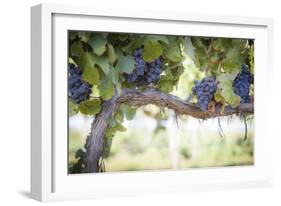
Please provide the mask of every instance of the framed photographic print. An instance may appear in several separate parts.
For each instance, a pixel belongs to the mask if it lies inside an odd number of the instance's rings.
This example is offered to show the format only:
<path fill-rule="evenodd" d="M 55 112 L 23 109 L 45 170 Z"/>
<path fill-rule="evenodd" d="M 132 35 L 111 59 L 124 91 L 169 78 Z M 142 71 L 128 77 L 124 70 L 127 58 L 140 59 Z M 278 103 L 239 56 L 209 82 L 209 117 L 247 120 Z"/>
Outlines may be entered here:
<path fill-rule="evenodd" d="M 272 20 L 265 18 L 200 15 L 180 13 L 170 13 L 124 10 L 113 11 L 109 8 L 95 8 L 47 4 L 32 7 L 32 89 L 32 170 L 31 192 L 33 198 L 41 201 L 75 199 L 141 194 L 197 191 L 272 186 L 272 140 L 273 136 L 268 119 L 269 101 L 265 101 L 263 94 L 273 86 L 269 79 L 273 76 L 272 59 Z"/>

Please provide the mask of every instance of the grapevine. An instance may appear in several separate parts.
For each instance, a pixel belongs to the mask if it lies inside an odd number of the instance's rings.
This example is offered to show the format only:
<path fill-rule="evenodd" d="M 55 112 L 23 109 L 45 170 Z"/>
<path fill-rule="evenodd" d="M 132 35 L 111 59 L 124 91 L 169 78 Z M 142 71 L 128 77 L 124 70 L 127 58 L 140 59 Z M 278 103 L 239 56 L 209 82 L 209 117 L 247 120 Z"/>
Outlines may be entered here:
<path fill-rule="evenodd" d="M 200 37 L 166 36 L 142 34 L 124 34 L 69 31 L 69 40 L 68 83 L 68 96 L 75 112 L 79 112 L 85 115 L 94 116 L 90 134 L 86 140 L 85 148 L 77 153 L 77 164 L 72 166 L 70 171 L 76 173 L 83 169 L 83 172 L 101 172 L 100 166 L 109 151 L 115 132 L 127 130 L 122 124 L 125 118 L 129 120 L 134 118 L 137 108 L 149 104 L 159 106 L 162 110 L 166 107 L 173 110 L 179 115 L 185 115 L 204 120 L 210 118 L 243 114 L 248 120 L 253 116 L 254 106 L 254 93 L 253 89 L 254 79 L 253 73 L 254 69 L 254 42 L 247 39 L 215 38 L 210 37 L 206 38 Z M 192 96 L 193 102 L 187 101 L 175 95 L 180 82 L 186 86 L 185 96 Z M 183 81 L 180 79 L 187 73 Z M 247 63 L 251 66 L 249 70 Z"/>

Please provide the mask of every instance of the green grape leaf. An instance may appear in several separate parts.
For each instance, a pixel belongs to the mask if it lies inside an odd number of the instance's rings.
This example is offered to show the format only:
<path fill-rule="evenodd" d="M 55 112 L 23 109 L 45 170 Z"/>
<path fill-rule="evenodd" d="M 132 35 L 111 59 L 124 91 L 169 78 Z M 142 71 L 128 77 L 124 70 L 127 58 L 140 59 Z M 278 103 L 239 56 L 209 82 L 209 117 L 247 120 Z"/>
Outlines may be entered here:
<path fill-rule="evenodd" d="M 217 77 L 218 83 L 219 81 L 218 87 L 220 91 L 221 97 L 223 97 L 226 102 L 234 108 L 238 106 L 240 103 L 240 97 L 234 93 L 232 85 L 232 83 L 238 72 L 232 72 L 234 73 L 226 74 L 222 74 L 218 76 Z M 215 97 L 217 98 L 218 101 L 219 99 L 219 97 Z"/>
<path fill-rule="evenodd" d="M 72 174 L 79 174 L 83 173 L 84 169 L 83 164 L 80 160 L 79 162 L 80 158 L 77 163 L 75 163 L 69 167 L 69 173 Z"/>
<path fill-rule="evenodd" d="M 140 35 L 136 36 L 131 36 L 130 40 L 131 38 L 131 40 L 130 44 L 124 47 L 123 46 L 123 51 L 128 51 L 132 52 L 138 48 L 142 47 L 144 43 L 144 39 L 146 39 L 142 36 L 138 36 Z"/>
<path fill-rule="evenodd" d="M 92 64 L 87 64 L 83 72 L 83 75 L 82 76 L 84 80 L 90 84 L 94 85 L 98 85 L 100 82 L 100 76 L 97 68 Z"/>
<path fill-rule="evenodd" d="M 115 127 L 117 131 L 124 132 L 127 130 L 122 124 L 117 124 L 117 126 Z"/>
<path fill-rule="evenodd" d="M 75 154 L 75 158 L 78 159 L 79 158 L 84 159 L 86 156 L 86 152 L 81 149 L 78 149 Z"/>
<path fill-rule="evenodd" d="M 105 140 L 105 144 L 103 154 L 103 158 L 105 158 L 109 157 L 111 149 L 112 142 L 113 138 L 112 136 L 106 136 Z"/>
<path fill-rule="evenodd" d="M 107 42 L 106 38 L 103 37 L 103 36 L 96 34 L 98 35 L 93 35 L 91 39 L 90 39 L 88 43 L 89 43 L 89 45 L 93 48 L 93 52 L 97 55 L 99 56 L 103 54 L 106 50 L 106 46 Z"/>
<path fill-rule="evenodd" d="M 81 42 L 80 43 L 76 43 L 71 46 L 71 52 L 72 56 L 76 57 L 75 61 L 78 65 L 81 70 L 83 71 L 87 65 L 93 66 L 95 65 L 99 67 L 104 73 L 106 75 L 109 73 L 110 65 L 107 57 L 103 56 L 96 56 L 94 53 L 90 52 L 86 52 L 83 50 L 83 46 Z"/>
<path fill-rule="evenodd" d="M 194 48 L 195 48 L 194 53 L 194 57 L 193 61 L 196 66 L 200 69 L 206 69 L 209 65 L 209 58 L 207 53 L 207 49 L 203 43 L 200 37 L 191 37 L 191 42 Z"/>
<path fill-rule="evenodd" d="M 242 52 L 235 47 L 234 48 L 230 48 L 226 51 L 225 56 L 225 57 L 222 62 L 223 66 L 223 68 L 226 72 L 230 73 L 234 71 L 239 71 L 242 65 L 245 61 L 245 55 L 241 53 Z"/>
<path fill-rule="evenodd" d="M 116 133 L 115 132 L 119 131 L 122 132 L 126 131 L 126 129 L 122 124 L 118 123 L 115 123 L 117 124 L 113 127 L 108 127 L 105 134 L 106 137 L 114 137 L 112 136 Z"/>
<path fill-rule="evenodd" d="M 197 48 L 204 47 L 204 46 L 202 42 L 200 37 L 191 37 L 191 40 L 194 47 Z"/>
<path fill-rule="evenodd" d="M 101 56 L 97 57 L 96 55 L 95 57 L 95 64 L 101 68 L 105 75 L 109 75 L 108 74 L 110 70 L 110 65 L 107 57 Z"/>
<path fill-rule="evenodd" d="M 110 71 L 108 75 L 108 78 L 110 78 L 116 89 L 119 96 L 121 93 L 121 87 L 122 87 L 120 82 L 119 81 L 119 72 L 118 68 L 111 67 Z"/>
<path fill-rule="evenodd" d="M 99 89 L 97 85 L 93 85 L 92 90 L 92 95 L 96 97 L 100 97 L 100 93 Z"/>
<path fill-rule="evenodd" d="M 115 127 L 117 125 L 117 121 L 116 120 L 114 117 L 111 116 L 106 119 L 106 123 L 107 123 L 109 127 Z"/>
<path fill-rule="evenodd" d="M 195 65 L 201 69 L 204 69 L 208 67 L 209 65 L 209 61 L 208 56 L 204 48 L 202 47 L 198 47 L 200 48 L 196 48 L 195 53 L 195 62 L 193 63 L 197 64 Z"/>
<path fill-rule="evenodd" d="M 194 62 L 195 62 L 195 47 L 193 45 L 190 37 L 185 37 L 184 44 L 184 51 L 187 56 Z"/>
<path fill-rule="evenodd" d="M 169 41 L 167 37 L 166 36 L 154 35 L 147 35 L 146 38 L 147 39 L 151 41 L 158 42 L 163 42 L 161 43 L 169 44 Z"/>
<path fill-rule="evenodd" d="M 115 113 L 114 117 L 117 122 L 119 122 L 119 123 L 124 121 L 124 114 L 120 111 L 119 110 Z"/>
<path fill-rule="evenodd" d="M 114 85 L 118 83 L 120 82 L 118 82 L 119 80 L 119 72 L 118 68 L 111 67 L 107 77 L 108 78 L 111 80 Z"/>
<path fill-rule="evenodd" d="M 80 40 L 79 42 L 72 43 L 70 47 L 70 54 L 69 54 L 79 67 L 82 71 L 84 68 L 85 64 L 83 58 L 85 52 L 84 52 L 83 48 L 83 44 Z"/>
<path fill-rule="evenodd" d="M 211 62 L 219 64 L 220 57 L 220 53 L 216 51 L 212 51 L 214 52 L 211 52 L 210 56 L 210 60 Z"/>
<path fill-rule="evenodd" d="M 128 34 L 120 34 L 119 33 L 118 38 L 120 41 L 124 41 L 128 39 Z"/>
<path fill-rule="evenodd" d="M 137 109 L 129 106 L 126 104 L 121 104 L 119 108 L 119 111 L 125 116 L 127 120 L 132 120 L 134 117 L 136 113 Z"/>
<path fill-rule="evenodd" d="M 222 87 L 221 95 L 224 97 L 225 101 L 233 107 L 237 107 L 240 103 L 240 97 L 235 94 L 232 88 L 232 83 L 231 81 L 227 81 L 227 83 L 226 81 Z"/>
<path fill-rule="evenodd" d="M 77 36 L 77 32 L 69 32 L 69 40 L 73 41 L 74 40 L 75 40 Z"/>
<path fill-rule="evenodd" d="M 88 42 L 89 38 L 90 40 L 91 32 L 87 32 L 81 31 L 79 32 L 77 32 L 77 36 L 82 40 L 80 41 L 87 42 Z"/>
<path fill-rule="evenodd" d="M 110 78 L 106 77 L 101 81 L 101 82 L 99 86 L 100 96 L 101 96 L 103 100 L 107 100 L 111 99 L 114 94 L 114 85 L 111 80 Z"/>
<path fill-rule="evenodd" d="M 249 50 L 249 58 L 248 56 L 249 60 L 249 62 L 250 66 L 249 64 L 251 72 L 253 75 L 254 73 L 254 45 L 251 45 L 250 49 Z"/>
<path fill-rule="evenodd" d="M 88 115 L 94 115 L 100 112 L 101 106 L 100 107 L 101 102 L 100 99 L 90 99 L 92 100 L 87 100 L 80 103 L 79 107 L 79 111 L 83 114 Z"/>
<path fill-rule="evenodd" d="M 222 83 L 229 80 L 229 81 L 233 81 L 236 77 L 238 75 L 239 71 L 235 71 L 231 73 L 224 73 L 217 76 L 217 81 L 220 83 Z"/>
<path fill-rule="evenodd" d="M 159 84 L 158 82 L 159 88 L 160 90 L 167 93 L 172 91 L 173 90 L 175 81 L 169 80 L 160 79 Z"/>
<path fill-rule="evenodd" d="M 115 52 L 114 48 L 111 44 L 107 44 L 107 51 L 108 59 L 111 65 L 113 65 L 116 61 L 118 57 Z"/>
<path fill-rule="evenodd" d="M 216 91 L 215 95 L 214 93 L 214 98 L 216 102 L 218 102 L 223 103 L 224 99 L 221 93 L 221 91 L 217 90 L 219 91 Z"/>
<path fill-rule="evenodd" d="M 118 57 L 118 62 L 116 67 L 118 68 L 119 73 L 126 73 L 128 74 L 132 73 L 135 67 L 135 61 L 133 56 L 132 55 L 128 55 L 124 56 L 121 51 L 117 53 Z"/>
<path fill-rule="evenodd" d="M 167 49 L 165 51 L 165 55 L 167 58 L 169 60 L 173 62 L 179 62 L 181 61 L 183 57 L 181 53 L 181 50 L 179 45 L 175 43 L 176 44 L 173 44 L 169 45 Z"/>
<path fill-rule="evenodd" d="M 248 41 L 245 39 L 231 39 L 231 47 L 234 47 L 241 51 L 245 51 L 246 47 Z"/>
<path fill-rule="evenodd" d="M 172 69 L 166 69 L 163 73 L 162 77 L 161 75 L 161 80 L 176 80 L 176 79 L 173 74 L 171 70 Z"/>
<path fill-rule="evenodd" d="M 161 45 L 158 41 L 154 41 L 148 40 L 144 42 L 144 49 L 142 54 L 143 58 L 146 62 L 151 62 L 153 61 L 162 55 L 163 51 L 163 49 Z"/>
<path fill-rule="evenodd" d="M 70 100 L 69 99 L 68 106 L 69 115 L 73 115 L 77 114 L 77 113 L 79 110 L 79 105 Z"/>
<path fill-rule="evenodd" d="M 219 39 L 215 39 L 213 42 L 212 46 L 215 51 L 222 52 L 226 52 L 229 47 L 230 47 L 232 42 L 231 39 L 221 38 L 217 38 Z"/>

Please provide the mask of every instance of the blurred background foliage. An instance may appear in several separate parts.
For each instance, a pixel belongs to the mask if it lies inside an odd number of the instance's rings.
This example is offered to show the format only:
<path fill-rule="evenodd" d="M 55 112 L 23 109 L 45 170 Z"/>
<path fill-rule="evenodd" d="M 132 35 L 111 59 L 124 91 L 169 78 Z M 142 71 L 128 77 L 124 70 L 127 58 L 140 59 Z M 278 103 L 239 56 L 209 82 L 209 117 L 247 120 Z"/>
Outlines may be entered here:
<path fill-rule="evenodd" d="M 176 116 L 172 110 L 166 109 L 162 111 L 157 107 L 153 105 L 148 105 L 138 109 L 135 118 L 129 121 L 125 120 L 123 126 L 128 129 L 123 132 L 116 132 L 112 140 L 111 150 L 106 155 L 104 159 L 105 167 L 106 172 L 123 171 L 148 170 L 171 169 L 177 169 L 201 167 L 252 165 L 254 162 L 254 144 L 253 131 L 254 125 L 253 118 L 247 122 L 248 128 L 248 139 L 244 142 L 245 129 L 243 121 L 239 116 L 233 116 L 221 118 L 216 118 L 202 121 L 186 116 Z M 80 113 L 70 113 L 69 122 L 69 165 L 71 167 L 76 162 L 75 153 L 78 149 L 83 149 L 85 139 L 89 133 L 91 122 L 94 118 Z M 199 71 L 191 60 L 187 58 L 184 62 L 185 71 L 181 76 L 177 85 L 171 93 L 182 99 L 188 99 L 194 79 L 201 79 L 205 75 Z M 223 133 L 223 138 L 219 131 L 221 126 Z M 75 106 L 70 104 L 70 107 Z M 220 119 L 220 126 L 218 122 Z"/>

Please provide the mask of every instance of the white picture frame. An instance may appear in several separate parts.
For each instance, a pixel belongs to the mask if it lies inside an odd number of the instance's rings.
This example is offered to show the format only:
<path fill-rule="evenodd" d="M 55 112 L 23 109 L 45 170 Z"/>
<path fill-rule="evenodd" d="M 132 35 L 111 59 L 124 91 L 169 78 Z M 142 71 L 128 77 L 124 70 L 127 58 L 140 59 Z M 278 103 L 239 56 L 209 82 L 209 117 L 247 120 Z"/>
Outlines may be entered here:
<path fill-rule="evenodd" d="M 31 156 L 31 197 L 37 200 L 44 201 L 79 199 L 132 195 L 175 192 L 202 191 L 218 189 L 233 189 L 255 187 L 267 187 L 272 186 L 273 174 L 273 133 L 270 129 L 269 114 L 265 108 L 270 108 L 269 94 L 266 101 L 261 94 L 268 93 L 267 87 L 273 87 L 270 78 L 273 74 L 272 56 L 273 46 L 272 38 L 273 20 L 266 18 L 179 13 L 174 12 L 168 14 L 159 12 L 104 8 L 49 4 L 41 4 L 31 8 L 31 16 L 32 82 L 31 88 L 32 96 L 31 104 L 32 111 L 31 120 L 32 124 L 31 133 L 32 147 Z M 175 171 L 158 171 L 148 172 L 97 174 L 67 175 L 67 130 L 66 85 L 67 40 L 66 35 L 68 30 L 81 30 L 119 32 L 164 34 L 203 36 L 211 36 L 249 38 L 255 38 L 255 136 L 255 166 L 206 169 L 194 169 Z M 267 85 L 266 89 L 263 85 Z"/>

